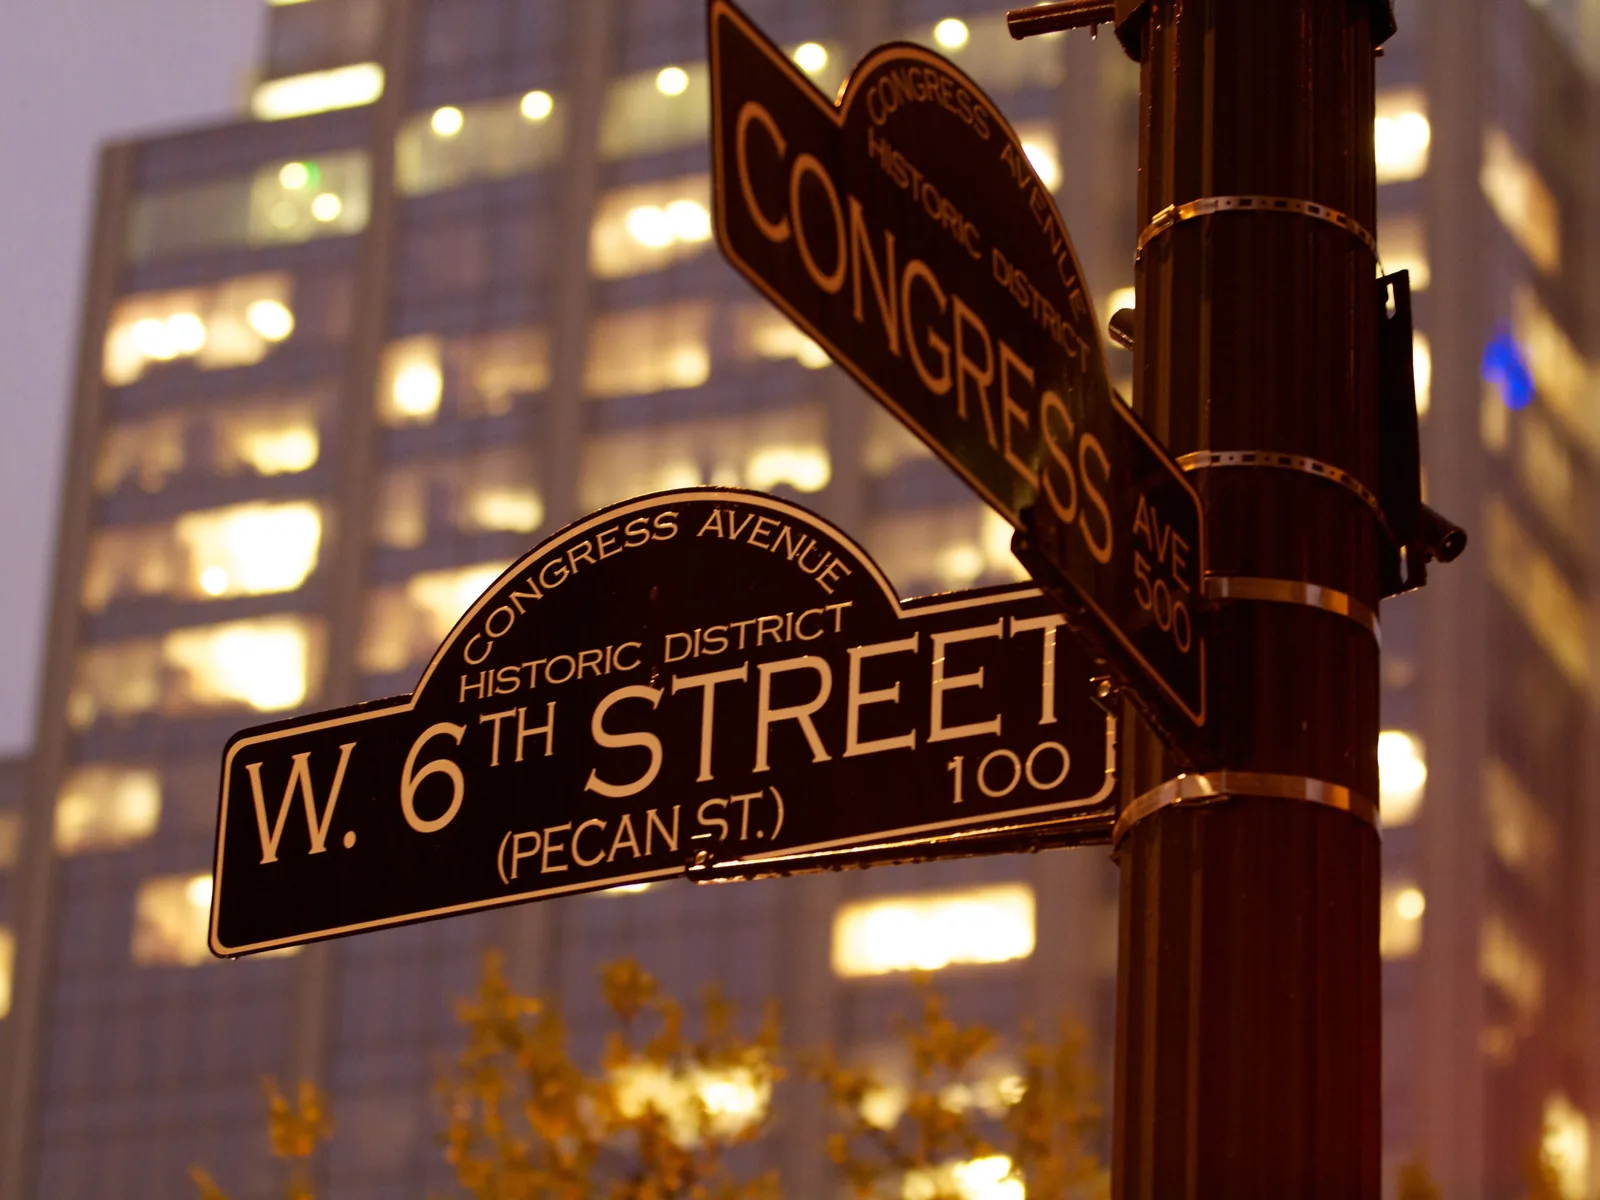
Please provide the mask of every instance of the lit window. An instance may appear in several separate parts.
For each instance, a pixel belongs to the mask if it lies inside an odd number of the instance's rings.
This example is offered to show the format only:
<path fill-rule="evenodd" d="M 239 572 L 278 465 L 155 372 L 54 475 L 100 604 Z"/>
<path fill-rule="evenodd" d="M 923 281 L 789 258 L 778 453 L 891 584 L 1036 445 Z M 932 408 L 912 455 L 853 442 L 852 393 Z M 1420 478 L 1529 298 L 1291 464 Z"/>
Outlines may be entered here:
<path fill-rule="evenodd" d="M 1105 315 L 1107 319 L 1116 312 L 1122 309 L 1134 310 L 1136 306 L 1136 289 L 1130 285 L 1116 289 L 1111 292 L 1107 300 Z"/>
<path fill-rule="evenodd" d="M 1035 947 L 1034 891 L 1027 884 L 1011 883 L 940 892 L 881 897 L 848 903 L 840 908 L 833 921 L 832 960 L 835 973 L 843 977 L 870 976 L 902 971 L 933 970 L 956 964 L 981 964 L 1006 962 L 1030 957 Z"/>
<path fill-rule="evenodd" d="M 551 94 L 536 90 L 517 98 L 505 98 L 474 105 L 452 106 L 411 116 L 403 124 L 396 141 L 396 184 L 403 195 L 424 195 L 455 187 L 477 180 L 500 179 L 528 173 L 558 160 L 562 152 L 564 129 Z"/>
<path fill-rule="evenodd" d="M 1591 401 L 1593 390 L 1600 382 L 1591 366 L 1558 322 L 1539 301 L 1533 288 L 1521 287 L 1513 295 L 1513 325 L 1516 344 L 1526 359 L 1526 367 L 1539 394 L 1573 435 L 1580 439 L 1591 451 L 1600 451 L 1600 410 Z"/>
<path fill-rule="evenodd" d="M 271 594 L 297 590 L 316 565 L 321 533 L 320 508 L 311 502 L 257 503 L 186 514 L 174 523 L 175 536 L 187 552 L 190 586 L 209 597 Z"/>
<path fill-rule="evenodd" d="M 668 66 L 660 70 L 656 76 L 656 88 L 663 96 L 674 97 L 683 95 L 689 87 L 690 80 L 686 71 L 676 66 Z"/>
<path fill-rule="evenodd" d="M 158 711 L 169 716 L 242 706 L 261 711 L 279 711 L 297 706 L 319 687 L 325 647 L 322 621 L 288 614 L 173 630 L 160 638 L 92 646 L 80 653 L 67 706 L 68 719 L 73 728 L 84 729 L 104 717 L 127 718 Z"/>
<path fill-rule="evenodd" d="M 661 269 L 674 262 L 698 255 L 708 247 L 712 234 L 710 211 L 710 179 L 705 173 L 684 178 L 621 189 L 600 197 L 590 232 L 590 267 L 596 277 L 608 280 Z"/>
<path fill-rule="evenodd" d="M 208 943 L 208 930 L 213 881 L 209 874 L 155 876 L 141 882 L 135 895 L 131 951 L 133 963 L 140 966 L 195 966 L 211 959 Z"/>
<path fill-rule="evenodd" d="M 818 369 L 830 364 L 833 360 L 818 343 L 802 331 L 782 312 L 770 304 L 739 307 L 735 312 L 735 335 L 739 356 L 746 359 L 763 360 L 792 360 L 809 369 Z"/>
<path fill-rule="evenodd" d="M 320 508 L 310 502 L 256 503 L 185 514 L 169 525 L 104 528 L 95 538 L 84 574 L 83 599 L 88 611 L 100 611 L 120 596 L 168 595 L 186 599 L 268 594 L 296 590 L 315 566 L 321 530 Z"/>
<path fill-rule="evenodd" d="M 368 598 L 357 664 L 368 674 L 389 674 L 425 660 L 433 654 L 458 619 L 504 571 L 508 563 L 500 562 L 416 574 L 402 586 L 375 589 Z"/>
<path fill-rule="evenodd" d="M 309 403 L 239 403 L 222 410 L 184 416 L 172 414 L 115 424 L 105 434 L 96 466 L 95 490 L 108 495 L 131 483 L 150 493 L 164 489 L 172 477 L 186 468 L 186 430 L 191 422 L 206 429 L 215 454 L 209 467 L 223 477 L 247 470 L 263 476 L 297 473 L 315 466 L 320 450 L 316 405 Z"/>
<path fill-rule="evenodd" d="M 882 516 L 868 526 L 866 545 L 891 582 L 903 595 L 968 587 L 981 582 L 1002 582 L 1026 579 L 1028 574 L 1009 550 L 1013 528 L 988 506 L 965 505 L 954 508 L 913 511 Z"/>
<path fill-rule="evenodd" d="M 805 42 L 798 46 L 792 54 L 793 61 L 807 74 L 814 75 L 823 70 L 829 60 L 828 50 L 821 44 L 816 42 Z"/>
<path fill-rule="evenodd" d="M 1558 851 L 1558 835 L 1553 822 L 1508 766 L 1496 758 L 1489 758 L 1483 766 L 1483 804 L 1487 839 L 1494 854 L 1510 869 L 1542 891 L 1550 885 Z"/>
<path fill-rule="evenodd" d="M 64 855 L 120 848 L 136 843 L 152 835 L 158 826 L 162 805 L 160 781 L 155 771 L 145 768 L 94 765 L 77 768 L 66 777 L 57 798 L 54 817 L 54 840 L 57 851 Z"/>
<path fill-rule="evenodd" d="M 1591 1195 L 1590 1182 L 1591 1136 L 1589 1120 L 1563 1093 L 1555 1093 L 1547 1098 L 1544 1105 L 1540 1154 L 1542 1162 L 1552 1174 L 1561 1200 L 1588 1200 Z"/>
<path fill-rule="evenodd" d="M 824 416 L 819 409 L 803 408 L 775 413 L 679 423 L 591 437 L 585 442 L 579 481 L 580 502 L 589 510 L 632 496 L 674 488 L 708 484 L 769 490 L 781 484 L 807 494 L 825 488 L 831 475 Z"/>
<path fill-rule="evenodd" d="M 380 412 L 386 424 L 431 423 L 437 416 L 443 391 L 443 377 L 440 361 L 439 339 L 431 336 L 421 336 L 392 344 L 385 353 L 380 390 Z"/>
<path fill-rule="evenodd" d="M 343 151 L 308 160 L 264 165 L 252 174 L 149 192 L 136 198 L 129 224 L 128 257 L 135 263 L 162 256 L 235 245 L 254 246 L 300 242 L 317 237 L 355 233 L 364 228 L 368 217 L 369 165 L 366 151 Z M 205 335 L 204 325 L 190 326 L 190 339 L 198 343 Z"/>
<path fill-rule="evenodd" d="M 1479 963 L 1480 976 L 1501 991 L 1512 1004 L 1523 1023 L 1532 1022 L 1542 1008 L 1544 973 L 1543 963 L 1537 953 L 1522 940 L 1508 922 L 1499 914 L 1491 912 L 1486 918 L 1480 932 Z"/>
<path fill-rule="evenodd" d="M 550 116 L 554 108 L 554 102 L 550 93 L 542 90 L 533 90 L 523 96 L 519 105 L 519 111 L 525 119 L 536 122 L 543 121 Z"/>
<path fill-rule="evenodd" d="M 1380 954 L 1385 959 L 1402 959 L 1415 955 L 1422 944 L 1422 918 L 1426 907 L 1424 894 L 1413 883 L 1385 883 L 1380 900 Z"/>
<path fill-rule="evenodd" d="M 1420 178 L 1427 170 L 1431 128 L 1426 112 L 1425 98 L 1419 90 L 1405 89 L 1380 93 L 1377 99 L 1374 133 L 1374 146 L 1377 182 L 1381 184 L 1405 181 Z"/>
<path fill-rule="evenodd" d="M 12 999 L 15 952 L 15 936 L 8 927 L 0 926 L 0 1020 L 10 1013 Z"/>
<path fill-rule="evenodd" d="M 1055 192 L 1062 178 L 1059 143 L 1052 127 L 1048 122 L 1038 122 L 1018 126 L 1015 131 L 1024 153 L 1047 191 Z"/>
<path fill-rule="evenodd" d="M 465 456 L 397 465 L 386 472 L 375 516 L 379 543 L 401 550 L 423 545 L 430 536 L 453 532 L 471 534 L 495 532 L 533 533 L 544 521 L 542 496 L 532 482 L 532 451 L 517 447 Z M 430 520 L 442 519 L 442 526 L 430 529 Z"/>
<path fill-rule="evenodd" d="M 1379 736 L 1377 753 L 1380 776 L 1380 807 L 1383 824 L 1387 827 L 1397 827 L 1414 822 L 1421 808 L 1427 777 L 1427 769 L 1421 743 L 1414 735 L 1395 730 L 1384 730 Z"/>
<path fill-rule="evenodd" d="M 145 420 L 114 425 L 103 438 L 95 475 L 95 488 L 101 495 L 113 492 L 132 481 L 145 492 L 159 492 L 184 465 L 184 441 L 182 420 L 175 416 L 163 416 Z"/>
<path fill-rule="evenodd" d="M 1426 417 L 1431 403 L 1431 350 L 1428 338 L 1420 332 L 1414 332 L 1413 337 L 1413 373 L 1416 411 L 1419 418 Z"/>
<path fill-rule="evenodd" d="M 952 51 L 958 50 L 966 45 L 970 38 L 970 31 L 965 22 L 956 18 L 947 18 L 939 21 L 934 27 L 933 32 L 934 39 L 941 48 Z"/>
<path fill-rule="evenodd" d="M 319 641 L 304 617 L 276 616 L 173 631 L 163 638 L 162 649 L 164 661 L 187 675 L 183 689 L 192 705 L 211 707 L 242 703 L 258 711 L 278 711 L 294 708 L 305 700 Z"/>
<path fill-rule="evenodd" d="M 380 64 L 368 62 L 266 81 L 256 86 L 251 97 L 251 112 L 256 119 L 265 121 L 287 119 L 325 111 L 361 106 L 372 103 L 383 94 L 384 72 Z"/>
<path fill-rule="evenodd" d="M 1382 266 L 1387 273 L 1403 271 L 1408 271 L 1411 291 L 1417 293 L 1428 289 L 1431 275 L 1423 224 L 1414 214 L 1382 217 L 1379 233 L 1382 250 Z"/>
<path fill-rule="evenodd" d="M 588 395 L 601 398 L 697 387 L 709 378 L 711 365 L 709 344 L 710 306 L 699 302 L 682 302 L 674 304 L 605 315 L 595 320 L 590 330 L 584 384 Z"/>
<path fill-rule="evenodd" d="M 1521 157 L 1506 132 L 1496 126 L 1484 132 L 1479 180 L 1482 191 L 1499 220 L 1526 255 L 1544 274 L 1554 274 L 1560 266 L 1561 254 L 1560 214 L 1556 200 L 1534 167 Z"/>
<path fill-rule="evenodd" d="M 444 106 L 435 110 L 430 119 L 430 126 L 434 134 L 443 138 L 450 138 L 460 133 L 464 125 L 464 117 L 461 109 L 453 106 Z"/>
<path fill-rule="evenodd" d="M 22 827 L 22 819 L 19 812 L 0 812 L 0 871 L 9 870 L 15 866 L 19 858 Z"/>
<path fill-rule="evenodd" d="M 85 729 L 103 716 L 127 717 L 154 710 L 161 700 L 162 690 L 160 644 L 153 639 L 91 647 L 80 652 L 67 708 L 69 722 L 74 729 Z"/>
<path fill-rule="evenodd" d="M 772 1072 L 766 1066 L 737 1063 L 682 1069 L 647 1059 L 634 1059 L 608 1067 L 611 1092 L 621 1116 L 635 1120 L 651 1110 L 662 1118 L 666 1135 L 684 1150 L 699 1144 L 706 1135 L 732 1139 L 763 1121 L 770 1106 Z"/>
<path fill-rule="evenodd" d="M 293 315 L 289 305 L 291 286 L 288 275 L 276 273 L 237 278 L 209 287 L 170 292 L 134 294 L 123 298 L 114 307 L 107 329 L 104 348 L 103 373 L 106 383 L 116 387 L 136 382 L 152 364 L 190 358 L 203 370 L 250 365 L 263 359 L 274 344 L 283 341 L 293 330 Z"/>
<path fill-rule="evenodd" d="M 516 329 L 445 340 L 429 334 L 397 341 L 386 348 L 380 372 L 378 399 L 379 416 L 386 425 L 431 424 L 446 404 L 457 418 L 498 417 L 510 412 L 518 398 L 534 395 L 549 386 L 550 364 L 547 333 L 539 329 Z"/>
<path fill-rule="evenodd" d="M 1536 640 L 1576 688 L 1586 692 L 1589 678 L 1588 626 L 1585 604 L 1547 553 L 1537 545 L 1500 497 L 1491 495 L 1485 509 L 1488 574 L 1504 598 L 1521 617 Z"/>
<path fill-rule="evenodd" d="M 215 466 L 218 473 L 228 475 L 244 468 L 263 476 L 301 473 L 315 465 L 320 455 L 320 441 L 315 411 L 311 405 L 274 406 L 217 413 L 214 423 Z"/>
<path fill-rule="evenodd" d="M 1013 1164 L 1010 1157 L 1003 1155 L 990 1155 L 967 1160 L 955 1161 L 935 1166 L 913 1168 L 904 1174 L 900 1192 L 901 1200 L 1024 1200 L 1026 1193 L 1024 1181 L 1013 1175 Z"/>
<path fill-rule="evenodd" d="M 679 148 L 707 140 L 710 108 L 709 77 L 705 62 L 657 70 L 648 70 L 614 80 L 608 87 L 601 118 L 599 139 L 602 157 L 612 159 Z M 663 75 L 668 86 L 679 89 L 670 93 L 662 88 Z"/>

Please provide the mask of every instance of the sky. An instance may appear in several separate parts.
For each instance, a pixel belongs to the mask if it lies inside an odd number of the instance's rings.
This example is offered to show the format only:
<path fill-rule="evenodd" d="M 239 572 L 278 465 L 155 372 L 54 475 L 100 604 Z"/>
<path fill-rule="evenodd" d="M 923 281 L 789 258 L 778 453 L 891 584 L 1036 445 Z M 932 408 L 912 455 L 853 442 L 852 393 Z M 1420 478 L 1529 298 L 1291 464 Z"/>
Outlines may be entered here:
<path fill-rule="evenodd" d="M 71 383 L 98 145 L 103 141 L 219 120 L 240 108 L 263 23 L 261 0 L 0 0 L 0 361 L 0 599 L 0 755 L 21 752 L 32 740 Z"/>

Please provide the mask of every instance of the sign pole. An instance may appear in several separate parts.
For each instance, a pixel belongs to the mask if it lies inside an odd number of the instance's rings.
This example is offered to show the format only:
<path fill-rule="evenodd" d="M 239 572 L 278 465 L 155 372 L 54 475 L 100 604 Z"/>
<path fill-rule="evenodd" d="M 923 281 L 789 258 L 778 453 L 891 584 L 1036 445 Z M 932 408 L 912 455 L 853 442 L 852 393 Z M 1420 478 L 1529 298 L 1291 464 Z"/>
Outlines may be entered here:
<path fill-rule="evenodd" d="M 1393 29 L 1388 4 L 1332 0 L 1122 0 L 1082 9 L 1073 25 L 1114 19 L 1120 40 L 1142 63 L 1135 408 L 1188 472 L 1205 503 L 1212 737 L 1187 774 L 1150 746 L 1127 748 L 1133 777 L 1116 835 L 1121 884 L 1113 1177 L 1118 1200 L 1171 1197 L 1378 1197 L 1381 1148 L 1378 776 L 1378 608 L 1384 521 L 1377 503 L 1380 292 L 1375 282 L 1374 49 Z"/>

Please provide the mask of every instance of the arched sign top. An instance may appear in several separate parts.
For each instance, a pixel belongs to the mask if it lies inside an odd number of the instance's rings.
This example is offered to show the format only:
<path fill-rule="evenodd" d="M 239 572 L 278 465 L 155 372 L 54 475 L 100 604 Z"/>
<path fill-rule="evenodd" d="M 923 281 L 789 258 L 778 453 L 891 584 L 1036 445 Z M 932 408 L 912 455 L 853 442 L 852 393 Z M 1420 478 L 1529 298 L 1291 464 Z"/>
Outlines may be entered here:
<path fill-rule="evenodd" d="M 957 66 L 924 47 L 895 42 L 871 51 L 853 71 L 834 104 L 729 0 L 710 0 L 714 225 L 719 248 L 733 265 L 1011 523 L 1030 535 L 1036 575 L 1084 612 L 1084 631 L 1150 703 L 1158 724 L 1204 725 L 1204 643 L 1195 625 L 1204 570 L 1200 500 L 1179 467 L 1111 389 L 1098 320 L 1065 224 L 1015 132 L 978 85 Z"/>

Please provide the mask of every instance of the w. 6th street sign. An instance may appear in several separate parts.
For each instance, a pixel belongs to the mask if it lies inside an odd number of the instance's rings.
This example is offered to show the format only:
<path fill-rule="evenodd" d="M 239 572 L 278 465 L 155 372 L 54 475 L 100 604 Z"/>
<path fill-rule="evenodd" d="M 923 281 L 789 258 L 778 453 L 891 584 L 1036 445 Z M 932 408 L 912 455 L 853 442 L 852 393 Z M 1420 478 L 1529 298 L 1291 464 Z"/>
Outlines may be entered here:
<path fill-rule="evenodd" d="M 1075 620 L 1136 687 L 1191 726 L 1205 723 L 1205 650 L 1197 625 L 1203 563 L 1199 499 L 1175 463 L 1111 391 L 1100 334 L 1066 228 L 1013 130 L 980 89 L 954 65 L 921 47 L 896 43 L 876 49 L 856 68 L 837 104 L 828 100 L 731 2 L 711 0 L 710 17 L 716 234 L 726 258 L 1016 526 L 1027 532 L 1047 571 L 1069 593 Z"/>
<path fill-rule="evenodd" d="M 1067 636 L 1058 610 L 1036 587 L 991 588 L 902 602 L 874 563 L 841 532 L 802 508 L 759 493 L 705 488 L 645 497 L 595 513 L 535 548 L 488 589 L 438 648 L 414 694 L 243 730 L 224 749 L 210 944 L 219 956 L 254 952 L 325 937 L 567 893 L 679 876 L 695 865 L 717 874 L 767 874 L 805 867 L 808 858 L 915 844 L 915 858 L 993 848 L 1010 831 L 1042 831 L 1053 843 L 1105 841 L 1113 818 L 1115 722 L 1094 703 L 1091 662 Z"/>

